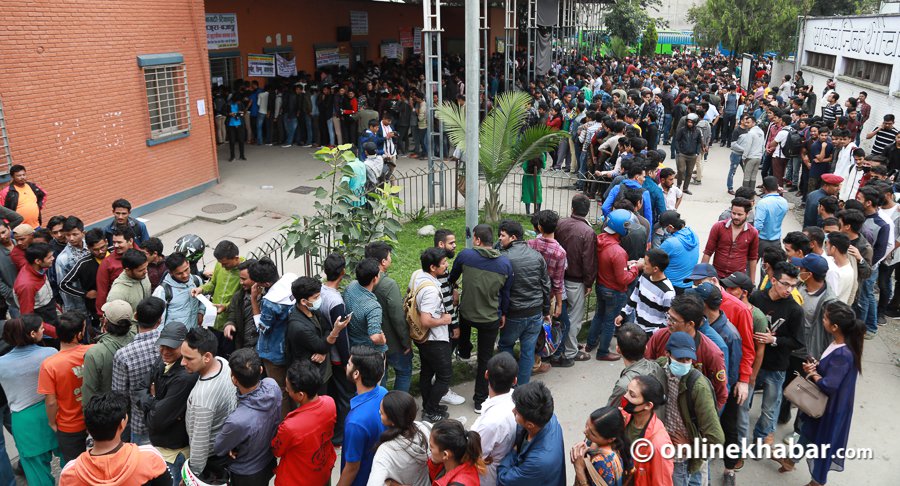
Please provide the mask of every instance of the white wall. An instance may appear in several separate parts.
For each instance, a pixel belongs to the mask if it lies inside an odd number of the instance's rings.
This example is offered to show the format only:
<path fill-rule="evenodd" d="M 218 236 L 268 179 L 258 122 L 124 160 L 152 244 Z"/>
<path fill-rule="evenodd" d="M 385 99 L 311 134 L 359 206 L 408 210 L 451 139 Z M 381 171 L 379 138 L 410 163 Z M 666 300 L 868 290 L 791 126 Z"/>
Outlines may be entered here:
<path fill-rule="evenodd" d="M 865 143 L 865 135 L 881 122 L 883 115 L 890 113 L 900 116 L 900 15 L 876 15 L 870 16 L 811 18 L 805 20 L 798 43 L 797 57 L 799 61 L 797 69 L 802 70 L 807 84 L 812 84 L 818 97 L 817 110 L 821 114 L 821 107 L 825 104 L 822 95 L 827 79 L 832 78 L 836 84 L 835 90 L 840 96 L 840 102 L 863 91 L 868 93 L 868 102 L 872 107 L 870 118 L 863 129 L 863 148 L 870 149 L 871 142 Z M 887 86 L 880 85 L 853 79 L 842 74 L 848 58 L 860 59 L 893 65 L 891 77 Z M 813 68 L 807 65 L 808 51 L 836 56 L 835 68 L 831 72 Z"/>
<path fill-rule="evenodd" d="M 658 26 L 657 29 L 664 30 L 693 31 L 693 25 L 689 23 L 686 18 L 688 10 L 693 6 L 698 4 L 706 0 L 664 0 L 658 10 L 655 9 L 648 12 L 649 16 L 660 18 L 669 22 L 668 28 L 664 29 Z"/>

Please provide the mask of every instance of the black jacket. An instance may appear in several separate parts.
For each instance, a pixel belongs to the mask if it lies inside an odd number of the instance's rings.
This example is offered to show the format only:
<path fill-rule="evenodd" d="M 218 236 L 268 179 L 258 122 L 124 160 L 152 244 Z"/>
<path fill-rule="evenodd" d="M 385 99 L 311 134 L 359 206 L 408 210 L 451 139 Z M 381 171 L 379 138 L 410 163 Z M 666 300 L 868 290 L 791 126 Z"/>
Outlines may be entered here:
<path fill-rule="evenodd" d="M 165 365 L 160 358 L 152 367 L 146 382 L 137 385 L 135 392 L 138 397 L 139 406 L 145 414 L 148 431 L 151 443 L 155 446 L 173 449 L 179 449 L 189 445 L 189 439 L 186 431 L 185 418 L 188 398 L 199 376 L 195 373 L 188 373 L 178 360 L 166 374 Z M 155 396 L 151 396 L 149 392 L 151 383 L 155 389 Z"/>
<path fill-rule="evenodd" d="M 2 206 L 14 211 L 17 210 L 19 194 L 14 184 L 10 183 Z M 30 186 L 36 197 L 38 208 L 42 210 L 46 198 L 46 194 L 38 185 L 31 182 L 25 182 Z M 39 222 L 42 222 L 40 212 L 39 213 Z"/>
<path fill-rule="evenodd" d="M 326 341 L 326 337 L 333 329 L 329 319 L 313 310 L 313 318 L 308 317 L 294 306 L 289 315 L 284 344 L 286 362 L 290 364 L 300 361 L 309 361 L 313 354 L 324 354 L 326 358 L 323 363 L 314 364 L 325 382 L 331 377 L 331 362 L 330 353 L 331 345 Z"/>
<path fill-rule="evenodd" d="M 240 349 L 245 348 L 256 349 L 256 345 L 258 340 L 258 332 L 253 319 L 253 313 L 249 293 L 240 287 L 233 295 L 229 305 L 229 319 L 227 323 L 235 326 L 235 331 L 233 338 L 235 349 Z"/>
<path fill-rule="evenodd" d="M 502 255 L 506 256 L 512 264 L 514 276 L 510 292 L 510 303 L 506 318 L 517 318 L 534 316 L 539 313 L 545 316 L 550 314 L 550 296 L 551 286 L 546 262 L 541 254 L 529 247 L 525 241 L 518 240 L 512 243 L 510 247 L 501 251 Z"/>

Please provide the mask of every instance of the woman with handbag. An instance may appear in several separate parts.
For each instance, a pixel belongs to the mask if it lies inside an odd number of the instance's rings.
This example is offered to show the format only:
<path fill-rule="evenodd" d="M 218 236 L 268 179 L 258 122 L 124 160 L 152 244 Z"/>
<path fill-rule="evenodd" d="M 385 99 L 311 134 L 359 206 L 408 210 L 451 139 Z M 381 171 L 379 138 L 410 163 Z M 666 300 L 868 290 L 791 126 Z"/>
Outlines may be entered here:
<path fill-rule="evenodd" d="M 585 426 L 584 434 L 586 440 L 576 443 L 571 450 L 570 457 L 575 469 L 575 484 L 579 486 L 623 486 L 626 475 L 630 476 L 633 469 L 633 463 L 630 453 L 631 446 L 624 434 L 625 424 L 621 411 L 616 407 L 607 406 L 596 410 L 591 414 Z"/>
<path fill-rule="evenodd" d="M 806 486 L 818 486 L 826 484 L 828 471 L 843 471 L 845 462 L 841 454 L 847 446 L 852 417 L 857 379 L 861 371 L 861 358 L 866 328 L 862 321 L 858 320 L 850 306 L 840 301 L 834 301 L 826 305 L 822 326 L 835 340 L 824 352 L 819 362 L 810 358 L 803 366 L 808 380 L 814 383 L 828 397 L 824 413 L 816 419 L 800 412 L 800 442 L 804 445 L 813 444 L 821 447 L 828 444 L 828 454 L 824 457 L 808 459 L 812 479 Z M 789 459 L 777 460 L 782 466 L 778 472 L 790 472 L 796 465 Z"/>

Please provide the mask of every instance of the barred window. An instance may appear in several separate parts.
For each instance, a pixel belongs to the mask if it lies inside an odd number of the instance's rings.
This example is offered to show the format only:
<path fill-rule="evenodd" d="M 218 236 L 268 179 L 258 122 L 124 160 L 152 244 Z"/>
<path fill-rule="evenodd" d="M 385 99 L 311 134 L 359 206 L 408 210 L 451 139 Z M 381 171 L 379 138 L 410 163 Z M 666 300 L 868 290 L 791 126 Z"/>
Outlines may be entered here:
<path fill-rule="evenodd" d="M 8 134 L 2 102 L 0 99 L 0 174 L 8 174 L 9 168 L 13 165 L 12 156 L 10 152 Z"/>
<path fill-rule="evenodd" d="M 836 61 L 836 56 L 834 55 L 819 53 L 811 51 L 806 51 L 806 65 L 815 68 L 831 72 L 834 72 Z"/>
<path fill-rule="evenodd" d="M 884 86 L 889 86 L 893 67 L 889 64 L 850 58 L 845 58 L 844 75 L 857 79 Z"/>
<path fill-rule="evenodd" d="M 147 96 L 149 121 L 150 121 L 150 135 L 147 141 L 148 146 L 187 136 L 191 128 L 186 66 L 182 55 L 177 53 L 162 54 L 142 55 L 137 56 L 138 65 L 143 71 Z"/>

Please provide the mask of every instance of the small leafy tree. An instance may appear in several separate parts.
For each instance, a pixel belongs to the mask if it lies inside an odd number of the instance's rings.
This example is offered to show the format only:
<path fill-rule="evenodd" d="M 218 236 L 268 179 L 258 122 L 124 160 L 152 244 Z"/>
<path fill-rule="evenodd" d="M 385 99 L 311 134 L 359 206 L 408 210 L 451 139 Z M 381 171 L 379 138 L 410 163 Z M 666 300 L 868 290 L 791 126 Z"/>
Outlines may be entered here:
<path fill-rule="evenodd" d="M 609 43 L 609 52 L 617 59 L 621 60 L 629 56 L 630 52 L 627 44 L 622 38 L 618 37 L 611 37 Z"/>
<path fill-rule="evenodd" d="M 641 40 L 641 55 L 647 57 L 652 57 L 655 53 L 658 40 L 658 35 L 655 20 L 651 19 L 647 25 Z"/>
<path fill-rule="evenodd" d="M 364 257 L 364 248 L 367 243 L 378 240 L 394 241 L 401 228 L 400 221 L 402 201 L 398 196 L 402 187 L 386 183 L 369 194 L 365 204 L 361 204 L 361 196 L 350 189 L 349 180 L 355 176 L 351 163 L 359 163 L 349 143 L 335 148 L 323 147 L 314 154 L 315 158 L 327 164 L 328 168 L 314 179 L 330 181 L 330 190 L 321 187 L 316 190 L 315 214 L 311 216 L 293 216 L 291 223 L 284 227 L 286 234 L 286 247 L 291 255 L 298 256 L 309 253 L 321 256 L 334 252 L 343 254 L 351 268 Z"/>
<path fill-rule="evenodd" d="M 645 7 L 640 0 L 617 0 L 604 15 L 604 25 L 611 36 L 618 37 L 622 39 L 627 46 L 636 46 L 641 34 L 650 20 Z"/>

